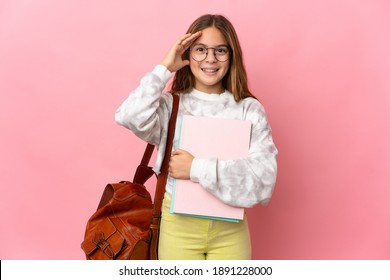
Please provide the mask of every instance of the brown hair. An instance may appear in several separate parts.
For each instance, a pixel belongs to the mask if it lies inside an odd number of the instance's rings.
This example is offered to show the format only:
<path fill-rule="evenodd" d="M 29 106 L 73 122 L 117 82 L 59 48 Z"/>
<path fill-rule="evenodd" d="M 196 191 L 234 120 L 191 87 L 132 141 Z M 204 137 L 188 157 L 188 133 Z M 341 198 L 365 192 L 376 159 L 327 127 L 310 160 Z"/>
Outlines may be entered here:
<path fill-rule="evenodd" d="M 242 52 L 237 35 L 233 26 L 228 19 L 221 15 L 212 15 L 208 14 L 200 17 L 192 23 L 187 32 L 192 34 L 207 28 L 210 27 L 216 27 L 223 35 L 231 51 L 230 58 L 230 66 L 228 71 L 222 81 L 223 87 L 232 93 L 236 102 L 245 98 L 250 97 L 255 98 L 248 89 L 246 71 L 243 62 Z M 188 93 L 195 87 L 195 78 L 190 69 L 190 67 L 186 66 L 177 71 L 173 79 L 171 91 L 174 93 Z M 183 55 L 183 59 L 189 59 L 189 49 Z"/>

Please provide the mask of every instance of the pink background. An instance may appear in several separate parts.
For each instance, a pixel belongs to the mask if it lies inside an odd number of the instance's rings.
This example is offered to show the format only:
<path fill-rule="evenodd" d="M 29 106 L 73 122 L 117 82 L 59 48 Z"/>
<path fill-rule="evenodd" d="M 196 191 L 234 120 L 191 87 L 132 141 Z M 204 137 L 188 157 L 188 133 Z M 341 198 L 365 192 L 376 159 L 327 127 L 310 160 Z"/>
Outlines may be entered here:
<path fill-rule="evenodd" d="M 205 13 L 220 13 L 226 15 L 235 25 L 243 47 L 251 89 L 265 105 L 279 151 L 279 174 L 274 196 L 267 207 L 258 206 L 249 210 L 255 259 L 390 259 L 390 150 L 388 146 L 390 142 L 390 88 L 388 79 L 390 71 L 390 2 L 386 0 L 307 0 L 199 1 L 184 2 L 180 0 L 154 1 L 117 1 L 1 0 L 0 5 L 0 189 L 0 259 L 84 259 L 80 244 L 83 238 L 86 221 L 96 208 L 105 184 L 132 178 L 135 166 L 145 145 L 129 132 L 114 122 L 114 112 L 144 74 L 158 63 L 176 38 L 183 33 L 194 19 Z"/>

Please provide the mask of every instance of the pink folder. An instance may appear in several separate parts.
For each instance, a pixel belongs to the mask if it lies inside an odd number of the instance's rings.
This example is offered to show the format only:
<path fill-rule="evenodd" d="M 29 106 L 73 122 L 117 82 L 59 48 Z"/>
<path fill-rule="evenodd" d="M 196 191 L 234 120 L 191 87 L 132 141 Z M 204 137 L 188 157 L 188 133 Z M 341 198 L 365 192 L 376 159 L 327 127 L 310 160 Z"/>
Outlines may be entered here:
<path fill-rule="evenodd" d="M 224 160 L 232 159 L 236 159 L 247 156 L 249 149 L 251 125 L 250 121 L 214 118 L 208 117 L 200 117 L 184 115 L 182 120 L 179 145 L 180 149 L 186 150 L 198 158 L 216 158 Z M 190 180 L 182 180 L 176 179 L 173 189 L 171 207 L 171 213 L 190 215 L 206 218 L 216 219 L 237 222 L 243 219 L 244 215 L 244 209 L 230 206 L 224 203 L 202 187 L 201 185 Z"/>

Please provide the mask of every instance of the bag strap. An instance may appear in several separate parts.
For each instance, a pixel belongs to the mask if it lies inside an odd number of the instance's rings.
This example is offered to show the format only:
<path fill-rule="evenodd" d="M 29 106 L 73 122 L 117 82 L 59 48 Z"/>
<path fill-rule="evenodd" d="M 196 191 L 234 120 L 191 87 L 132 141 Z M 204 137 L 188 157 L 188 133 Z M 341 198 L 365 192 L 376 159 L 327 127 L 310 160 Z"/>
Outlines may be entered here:
<path fill-rule="evenodd" d="M 151 230 L 150 257 L 153 261 L 158 259 L 158 244 L 162 205 L 168 174 L 169 163 L 172 149 L 173 145 L 173 141 L 179 104 L 179 96 L 174 94 L 173 95 L 173 107 L 171 115 L 169 122 L 167 140 L 164 157 L 160 171 L 160 173 L 158 176 L 154 199 L 154 204 L 152 214 L 152 218 L 150 228 Z"/>
<path fill-rule="evenodd" d="M 173 107 L 171 116 L 169 122 L 167 141 L 164 157 L 160 170 L 160 174 L 158 176 L 156 190 L 154 198 L 154 203 L 153 216 L 160 217 L 161 213 L 162 203 L 165 191 L 166 184 L 168 175 L 169 163 L 171 155 L 173 145 L 173 141 L 175 129 L 178 110 L 179 100 L 179 96 L 173 94 Z"/>
<path fill-rule="evenodd" d="M 179 96 L 172 93 L 173 99 L 172 113 L 169 120 L 166 146 L 164 156 L 160 170 L 160 173 L 157 177 L 157 181 L 154 199 L 151 222 L 150 226 L 151 240 L 149 251 L 150 259 L 158 259 L 158 242 L 162 205 L 168 174 L 169 163 L 172 151 L 174 134 L 175 130 L 179 104 Z M 155 147 L 154 145 L 148 143 L 140 164 L 137 169 L 134 176 L 133 182 L 143 185 L 151 176 L 155 174 L 152 168 L 148 166 Z"/>
<path fill-rule="evenodd" d="M 146 148 L 142 159 L 140 164 L 143 165 L 148 166 L 152 155 L 154 150 L 154 145 L 148 143 Z"/>
<path fill-rule="evenodd" d="M 149 162 L 153 153 L 154 149 L 154 145 L 152 145 L 148 143 L 146 148 L 142 159 L 141 162 L 137 168 L 133 179 L 133 183 L 143 185 L 154 175 L 156 175 L 153 169 L 149 166 Z"/>

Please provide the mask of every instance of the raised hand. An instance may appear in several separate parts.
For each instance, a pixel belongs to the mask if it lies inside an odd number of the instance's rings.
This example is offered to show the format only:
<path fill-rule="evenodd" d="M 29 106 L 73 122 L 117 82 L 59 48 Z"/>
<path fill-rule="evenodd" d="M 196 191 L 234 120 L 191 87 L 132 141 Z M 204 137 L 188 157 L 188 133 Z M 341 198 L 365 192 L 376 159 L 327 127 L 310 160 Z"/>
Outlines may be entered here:
<path fill-rule="evenodd" d="M 193 43 L 196 40 L 201 36 L 202 32 L 200 31 L 193 34 L 189 33 L 184 35 L 178 39 L 167 53 L 161 63 L 163 65 L 171 72 L 175 72 L 182 68 L 190 64 L 189 60 L 183 60 L 182 57 L 183 54 Z"/>

